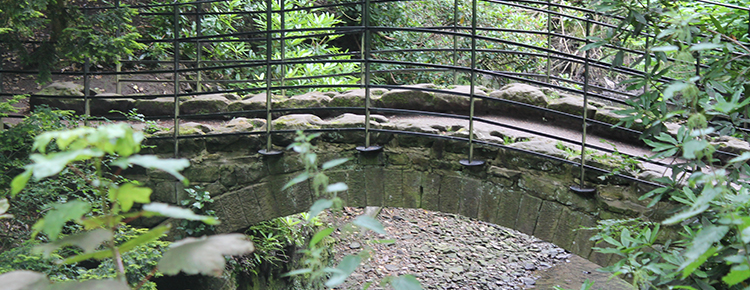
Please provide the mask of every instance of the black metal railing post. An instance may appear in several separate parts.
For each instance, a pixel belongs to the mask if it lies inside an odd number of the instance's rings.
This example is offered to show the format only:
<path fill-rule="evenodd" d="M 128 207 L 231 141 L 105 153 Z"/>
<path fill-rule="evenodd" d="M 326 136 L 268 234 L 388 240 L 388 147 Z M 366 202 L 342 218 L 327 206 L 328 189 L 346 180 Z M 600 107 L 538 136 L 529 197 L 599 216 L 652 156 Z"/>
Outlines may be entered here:
<path fill-rule="evenodd" d="M 469 142 L 468 159 L 463 159 L 459 161 L 461 165 L 470 166 L 479 166 L 484 164 L 484 161 L 474 159 L 474 114 L 476 82 L 476 53 L 477 23 L 477 0 L 472 0 L 471 35 L 471 61 L 470 84 L 470 94 L 469 99 L 470 103 L 469 120 Z"/>
<path fill-rule="evenodd" d="M 84 122 L 84 126 L 88 126 L 90 117 L 90 90 L 91 92 L 90 83 L 90 68 L 91 64 L 90 62 L 90 58 L 86 57 L 84 63 L 84 73 L 83 77 L 84 87 L 84 115 L 85 117 Z"/>
<path fill-rule="evenodd" d="M 115 75 L 115 90 L 116 94 L 122 94 L 121 80 L 121 76 L 122 66 L 119 56 L 118 55 L 118 60 L 115 65 L 116 74 Z M 115 9 L 119 9 L 120 7 L 120 0 L 115 0 L 114 5 Z M 118 27 L 115 33 L 116 37 L 120 37 L 121 31 L 120 27 Z"/>
<path fill-rule="evenodd" d="M 370 60 L 371 48 L 371 33 L 369 21 L 370 9 L 370 0 L 365 0 L 363 3 L 364 6 L 362 10 L 362 21 L 364 29 L 364 50 L 363 54 L 364 68 L 364 77 L 365 101 L 364 105 L 365 107 L 365 142 L 364 146 L 359 146 L 355 148 L 361 152 L 376 152 L 382 150 L 382 146 L 371 145 L 370 119 L 371 109 L 371 94 L 370 90 L 371 82 Z"/>
<path fill-rule="evenodd" d="M 280 4 L 280 64 L 280 86 L 283 87 L 285 86 L 285 72 L 286 74 L 285 67 L 285 32 L 286 30 L 285 25 L 285 0 L 279 0 Z M 286 96 L 286 90 L 282 88 L 281 93 L 282 96 Z"/>
<path fill-rule="evenodd" d="M 570 187 L 571 190 L 578 193 L 587 194 L 591 194 L 595 193 L 595 188 L 587 188 L 585 185 L 585 164 L 586 148 L 587 126 L 587 118 L 589 89 L 590 57 L 590 50 L 586 50 L 584 60 L 583 108 L 582 117 L 582 129 L 580 163 L 580 174 L 579 185 L 574 185 Z M 587 14 L 586 19 L 585 34 L 586 36 L 584 45 L 588 44 L 589 40 L 592 16 L 591 14 Z"/>
<path fill-rule="evenodd" d="M 455 33 L 453 36 L 452 66 L 456 67 L 458 63 L 458 56 L 457 52 L 458 48 L 458 37 Z M 459 2 L 458 0 L 454 0 L 453 21 L 453 32 L 456 33 L 458 32 L 458 26 L 459 22 L 458 13 L 458 8 Z M 458 84 L 458 71 L 455 69 L 453 69 L 453 84 L 456 85 Z"/>
<path fill-rule="evenodd" d="M 552 16 L 551 11 L 552 7 L 551 0 L 547 0 L 547 38 L 547 46 L 548 50 L 546 53 L 546 83 L 548 84 L 550 83 L 551 65 L 551 58 L 552 44 L 551 40 L 552 30 Z"/>
<path fill-rule="evenodd" d="M 272 145 L 272 112 L 271 114 L 272 106 L 272 68 L 273 46 L 273 37 L 272 32 L 273 28 L 272 13 L 273 0 L 266 0 L 266 63 L 266 74 L 265 78 L 266 84 L 266 147 L 258 151 L 261 155 L 270 156 L 283 154 L 282 150 L 273 150 Z"/>
<path fill-rule="evenodd" d="M 179 116 L 180 112 L 179 107 L 179 89 L 180 85 L 179 74 L 180 48 L 179 38 L 180 30 L 180 21 L 181 17 L 179 3 L 174 3 L 173 12 L 174 12 L 173 38 L 173 88 L 174 110 L 174 132 L 173 136 L 174 148 L 174 156 L 175 158 L 179 157 L 179 144 L 178 140 L 179 134 Z"/>
<path fill-rule="evenodd" d="M 203 43 L 201 42 L 202 32 L 202 20 L 203 14 L 202 7 L 202 3 L 198 2 L 195 6 L 196 14 L 196 35 L 198 38 L 196 42 L 196 61 L 195 65 L 197 69 L 196 72 L 196 91 L 200 93 L 202 90 L 202 69 L 202 51 Z"/>

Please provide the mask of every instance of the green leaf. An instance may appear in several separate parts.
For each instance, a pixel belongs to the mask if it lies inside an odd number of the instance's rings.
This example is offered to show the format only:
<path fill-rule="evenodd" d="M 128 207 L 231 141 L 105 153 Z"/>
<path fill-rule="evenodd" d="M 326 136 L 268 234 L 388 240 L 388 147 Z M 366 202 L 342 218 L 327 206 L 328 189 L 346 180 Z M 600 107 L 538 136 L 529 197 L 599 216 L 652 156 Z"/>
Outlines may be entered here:
<path fill-rule="evenodd" d="M 50 283 L 46 276 L 42 273 L 24 270 L 18 270 L 5 273 L 0 275 L 0 285 L 6 290 L 25 290 L 46 289 Z"/>
<path fill-rule="evenodd" d="M 118 160 L 112 163 L 114 165 L 123 168 L 127 168 L 131 163 L 145 168 L 162 170 L 172 175 L 186 185 L 188 184 L 188 180 L 184 176 L 179 173 L 190 165 L 190 162 L 186 159 L 164 159 L 151 155 L 137 155 Z"/>
<path fill-rule="evenodd" d="M 707 259 L 712 256 L 718 251 L 721 250 L 717 247 L 711 247 L 711 248 L 701 254 L 694 260 L 686 266 L 683 270 L 682 278 L 684 279 L 685 278 L 691 274 L 699 267 L 704 264 Z"/>
<path fill-rule="evenodd" d="M 170 247 L 164 254 L 158 265 L 158 270 L 167 275 L 175 275 L 182 271 L 187 274 L 202 274 L 220 277 L 225 267 L 225 260 L 224 255 L 242 255 L 250 253 L 255 249 L 252 242 L 248 240 L 245 235 L 236 233 L 197 238 L 187 238 L 173 243 Z"/>
<path fill-rule="evenodd" d="M 311 239 L 309 243 L 309 248 L 313 248 L 316 244 L 326 237 L 330 235 L 335 229 L 331 227 L 327 228 L 317 232 Z"/>
<path fill-rule="evenodd" d="M 100 228 L 91 231 L 83 232 L 68 236 L 50 243 L 44 244 L 34 247 L 34 252 L 41 252 L 45 257 L 49 257 L 50 254 L 59 248 L 70 245 L 77 246 L 84 250 L 85 253 L 93 252 L 97 247 L 105 241 L 111 240 L 113 237 L 113 232 Z"/>
<path fill-rule="evenodd" d="M 46 234 L 51 241 L 56 241 L 65 223 L 72 220 L 79 221 L 83 215 L 89 212 L 90 208 L 90 204 L 79 200 L 75 200 L 64 203 L 59 203 L 52 205 L 52 209 L 46 214 L 44 218 L 39 220 L 33 227 L 36 232 L 42 232 Z"/>
<path fill-rule="evenodd" d="M 349 276 L 359 265 L 361 261 L 360 257 L 352 255 L 346 255 L 335 269 L 326 268 L 331 270 L 332 274 L 329 280 L 325 282 L 325 286 L 333 288 L 344 283 Z"/>
<path fill-rule="evenodd" d="M 675 93 L 680 92 L 688 87 L 690 85 L 687 83 L 678 81 L 670 84 L 666 88 L 663 93 L 664 101 L 671 99 L 674 95 Z"/>
<path fill-rule="evenodd" d="M 127 283 L 123 281 L 111 280 L 89 280 L 85 281 L 69 281 L 58 283 L 53 284 L 45 290 L 79 290 L 83 289 L 90 290 L 131 290 Z"/>
<path fill-rule="evenodd" d="M 45 155 L 39 154 L 31 154 L 30 159 L 34 162 L 26 169 L 33 172 L 33 176 L 37 180 L 57 174 L 65 168 L 71 162 L 89 159 L 93 157 L 100 157 L 104 155 L 103 151 L 87 149 L 79 149 L 70 151 L 58 152 Z"/>
<path fill-rule="evenodd" d="M 749 270 L 746 263 L 744 269 L 739 269 L 739 267 L 732 267 L 731 271 L 726 275 L 721 279 L 730 286 L 733 286 L 749 279 L 750 279 L 750 268 Z"/>
<path fill-rule="evenodd" d="M 704 257 L 708 251 L 713 251 L 715 252 L 721 249 L 716 249 L 713 245 L 723 239 L 729 230 L 729 227 L 725 226 L 719 226 L 709 225 L 703 227 L 692 240 L 691 244 L 684 253 L 685 261 L 681 264 L 680 269 L 683 270 L 683 278 L 689 275 L 698 267 L 703 264 L 710 255 Z"/>
<path fill-rule="evenodd" d="M 152 189 L 145 187 L 140 187 L 132 183 L 126 183 L 116 188 L 110 188 L 110 200 L 116 199 L 119 203 L 122 209 L 122 211 L 126 212 L 130 210 L 135 202 L 144 203 L 150 203 L 150 196 L 152 192 Z"/>
<path fill-rule="evenodd" d="M 336 159 L 328 161 L 322 164 L 321 168 L 324 170 L 326 170 L 335 167 L 344 163 L 350 160 L 349 158 L 338 158 L 340 159 Z"/>
<path fill-rule="evenodd" d="M 708 42 L 709 43 L 701 43 L 692 45 L 689 49 L 691 51 L 698 51 L 714 49 L 723 47 L 725 45 L 717 44 L 716 44 Z"/>
<path fill-rule="evenodd" d="M 307 172 L 303 172 L 288 182 L 283 186 L 281 190 L 284 190 L 294 185 L 302 182 L 310 178 L 310 174 Z"/>
<path fill-rule="evenodd" d="M 157 215 L 181 219 L 201 221 L 206 224 L 211 225 L 216 225 L 221 222 L 215 217 L 199 215 L 195 214 L 191 210 L 175 206 L 170 205 L 163 203 L 154 202 L 143 206 L 143 210 L 146 212 L 145 216 L 150 216 Z"/>
<path fill-rule="evenodd" d="M 421 285 L 417 279 L 411 275 L 404 275 L 395 278 L 391 282 L 391 286 L 396 290 L 419 290 L 423 289 Z"/>
<path fill-rule="evenodd" d="M 308 268 L 302 268 L 304 269 L 299 269 L 291 271 L 287 273 L 285 273 L 280 277 L 286 277 L 298 275 L 307 274 L 312 272 L 312 269 Z"/>
<path fill-rule="evenodd" d="M 729 161 L 728 163 L 737 163 L 744 162 L 750 159 L 750 152 L 743 152 L 741 155 L 730 160 Z"/>
<path fill-rule="evenodd" d="M 683 158 L 690 159 L 695 159 L 696 157 L 696 153 L 701 151 L 710 145 L 707 140 L 691 140 L 683 144 Z"/>
<path fill-rule="evenodd" d="M 10 205 L 7 199 L 5 198 L 1 198 L 0 201 L 0 219 L 7 218 L 12 218 L 12 215 L 8 214 L 6 214 L 7 211 L 10 207 Z"/>
<path fill-rule="evenodd" d="M 125 242 L 121 244 L 117 247 L 120 253 L 125 253 L 133 249 L 138 246 L 157 240 L 167 232 L 170 228 L 170 226 L 159 226 L 150 230 L 147 232 Z M 105 250 L 73 256 L 68 258 L 63 261 L 63 264 L 70 264 L 92 259 L 97 259 L 99 260 L 112 257 L 114 253 L 109 249 Z"/>
<path fill-rule="evenodd" d="M 309 220 L 316 217 L 321 212 L 326 209 L 330 208 L 334 204 L 332 200 L 324 199 L 319 199 L 310 207 L 308 219 Z"/>
<path fill-rule="evenodd" d="M 348 186 L 346 184 L 342 182 L 338 182 L 338 183 L 331 184 L 327 186 L 326 191 L 327 192 L 339 192 L 348 190 Z"/>
<path fill-rule="evenodd" d="M 621 50 L 617 52 L 613 61 L 612 64 L 613 67 L 617 67 L 622 66 L 623 62 L 624 55 L 624 51 Z"/>
<path fill-rule="evenodd" d="M 663 46 L 655 47 L 651 48 L 651 51 L 654 52 L 663 52 L 674 51 L 679 50 L 679 47 L 673 45 L 669 45 L 667 46 Z"/>
<path fill-rule="evenodd" d="M 11 197 L 14 197 L 25 187 L 29 180 L 32 174 L 31 170 L 27 168 L 24 172 L 18 175 L 12 180 L 11 185 Z"/>
<path fill-rule="evenodd" d="M 363 228 L 368 229 L 380 234 L 386 234 L 386 233 L 382 224 L 374 218 L 367 215 L 362 215 L 358 217 L 352 222 L 353 224 Z"/>

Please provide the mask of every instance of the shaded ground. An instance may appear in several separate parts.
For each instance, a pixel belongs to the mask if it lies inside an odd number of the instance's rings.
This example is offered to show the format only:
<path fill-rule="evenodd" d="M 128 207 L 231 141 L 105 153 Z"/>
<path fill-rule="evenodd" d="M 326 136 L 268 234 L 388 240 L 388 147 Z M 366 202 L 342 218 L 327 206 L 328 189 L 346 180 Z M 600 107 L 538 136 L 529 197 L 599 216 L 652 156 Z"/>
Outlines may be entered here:
<path fill-rule="evenodd" d="M 387 276 L 410 274 L 415 276 L 425 289 L 552 289 L 557 285 L 570 289 L 579 289 L 585 279 L 597 281 L 593 289 L 631 289 L 624 281 L 617 279 L 608 281 L 609 274 L 596 272 L 599 266 L 566 251 L 552 244 L 510 229 L 460 216 L 417 209 L 383 208 L 377 218 L 384 225 L 387 235 L 381 235 L 371 232 L 366 233 L 350 232 L 336 233 L 335 260 L 339 261 L 346 255 L 364 251 L 370 255 L 363 262 L 363 266 L 353 273 L 348 282 L 337 289 L 362 289 L 366 283 L 372 282 L 371 289 L 388 289 L 380 287 L 379 282 Z M 363 213 L 363 209 L 347 208 L 336 222 L 348 221 Z M 375 241 L 389 239 L 388 243 L 379 243 Z"/>

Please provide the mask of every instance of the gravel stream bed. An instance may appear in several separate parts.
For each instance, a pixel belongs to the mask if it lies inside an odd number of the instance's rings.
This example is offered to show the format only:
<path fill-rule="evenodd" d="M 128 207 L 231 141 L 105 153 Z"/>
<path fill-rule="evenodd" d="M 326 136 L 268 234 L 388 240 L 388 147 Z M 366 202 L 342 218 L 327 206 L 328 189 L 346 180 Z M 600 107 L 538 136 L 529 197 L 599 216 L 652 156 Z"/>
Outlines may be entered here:
<path fill-rule="evenodd" d="M 369 289 L 383 289 L 378 284 L 384 277 L 407 274 L 415 275 L 425 289 L 518 289 L 533 288 L 541 271 L 568 260 L 573 255 L 552 244 L 514 230 L 457 215 L 426 211 L 421 209 L 383 208 L 377 218 L 385 228 L 387 235 L 382 235 L 369 231 L 365 233 L 342 231 L 332 235 L 336 240 L 334 251 L 336 261 L 340 261 L 345 255 L 357 253 L 364 250 L 369 256 L 340 289 L 362 289 L 365 283 L 373 282 Z M 347 208 L 338 217 L 337 223 L 348 221 L 363 213 L 363 209 Z M 373 241 L 390 238 L 391 243 L 378 243 Z"/>

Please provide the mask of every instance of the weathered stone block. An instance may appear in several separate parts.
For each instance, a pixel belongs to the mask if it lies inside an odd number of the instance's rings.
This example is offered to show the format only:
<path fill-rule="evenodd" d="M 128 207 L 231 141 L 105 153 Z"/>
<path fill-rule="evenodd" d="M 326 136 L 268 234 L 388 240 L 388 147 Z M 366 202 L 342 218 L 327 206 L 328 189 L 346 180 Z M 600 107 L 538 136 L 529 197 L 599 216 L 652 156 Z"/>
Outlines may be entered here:
<path fill-rule="evenodd" d="M 420 201 L 419 207 L 425 209 L 433 211 L 440 211 L 440 201 L 441 185 L 443 176 L 432 172 L 424 172 L 422 176 L 422 197 Z"/>
<path fill-rule="evenodd" d="M 392 207 L 404 207 L 403 186 L 403 170 L 388 170 L 387 168 L 384 172 L 384 178 L 382 181 L 384 184 L 384 202 L 385 206 Z"/>
<path fill-rule="evenodd" d="M 385 184 L 384 180 L 387 178 L 382 167 L 368 167 L 364 169 L 364 176 L 366 196 L 366 205 L 371 206 L 383 206 L 384 204 L 385 189 L 384 184 Z"/>
<path fill-rule="evenodd" d="M 247 219 L 247 215 L 243 211 L 241 204 L 240 194 L 237 192 L 231 192 L 215 198 L 213 203 L 209 205 L 209 208 L 215 210 L 217 216 L 221 222 L 221 224 L 217 226 L 216 231 L 220 233 L 233 232 L 248 227 L 252 223 Z M 257 203 L 254 199 L 253 201 L 257 208 Z"/>
<path fill-rule="evenodd" d="M 591 249 L 594 245 L 594 241 L 589 240 L 594 234 L 594 230 L 583 230 L 579 229 L 577 232 L 576 238 L 573 244 L 570 251 L 583 257 L 587 257 L 591 253 Z M 574 215 L 580 216 L 581 222 L 579 227 L 591 227 L 596 226 L 596 218 L 591 215 L 579 212 L 573 212 Z"/>
<path fill-rule="evenodd" d="M 407 208 L 417 208 L 421 203 L 421 199 L 423 191 L 422 180 L 422 174 L 415 171 L 407 170 L 403 171 L 402 180 L 403 206 Z"/>
<path fill-rule="evenodd" d="M 479 180 L 472 178 L 463 178 L 461 184 L 460 198 L 459 207 L 459 213 L 464 216 L 474 218 L 478 218 L 479 212 L 479 206 L 481 202 L 482 192 L 480 191 L 482 186 L 481 182 Z"/>
<path fill-rule="evenodd" d="M 369 205 L 368 200 L 368 191 L 366 187 L 367 184 L 365 180 L 365 171 L 361 169 L 357 169 L 346 172 L 346 182 L 349 187 L 347 191 L 347 196 L 348 206 L 359 207 L 363 207 Z"/>
<path fill-rule="evenodd" d="M 576 230 L 580 226 L 581 222 L 581 215 L 577 215 L 567 207 L 563 207 L 559 220 L 556 226 L 554 235 L 551 241 L 555 244 L 569 251 L 573 252 L 573 246 L 576 240 L 576 236 L 578 232 Z"/>
<path fill-rule="evenodd" d="M 553 239 L 560 220 L 561 214 L 562 216 L 564 206 L 556 202 L 552 201 L 544 201 L 541 207 L 539 212 L 539 216 L 533 235 L 543 240 L 551 242 Z"/>
<path fill-rule="evenodd" d="M 236 191 L 240 199 L 240 203 L 238 205 L 242 207 L 247 217 L 248 221 L 252 224 L 262 221 L 274 218 L 278 216 L 275 210 L 275 200 L 271 191 L 269 191 L 267 183 L 263 182 Z"/>
<path fill-rule="evenodd" d="M 439 203 L 439 211 L 446 213 L 451 213 L 458 214 L 460 206 L 460 200 L 462 185 L 462 179 L 460 176 L 447 175 L 443 176 L 440 184 Z"/>
<path fill-rule="evenodd" d="M 484 221 L 495 224 L 499 223 L 498 222 L 498 212 L 500 207 L 501 197 L 500 190 L 501 192 L 503 188 L 491 182 L 483 182 L 480 189 L 481 197 L 478 212 L 478 219 Z"/>
<path fill-rule="evenodd" d="M 210 183 L 219 180 L 220 174 L 220 167 L 216 164 L 193 164 L 184 170 L 183 174 L 186 178 L 192 182 L 201 182 Z"/>
<path fill-rule="evenodd" d="M 524 233 L 531 235 L 533 234 L 539 216 L 539 212 L 542 202 L 542 200 L 527 194 L 521 197 L 519 208 L 518 217 L 515 229 Z"/>
<path fill-rule="evenodd" d="M 515 228 L 519 213 L 519 207 L 522 193 L 513 189 L 509 189 L 501 192 L 500 204 L 498 214 L 497 224 L 503 226 L 511 228 Z"/>

